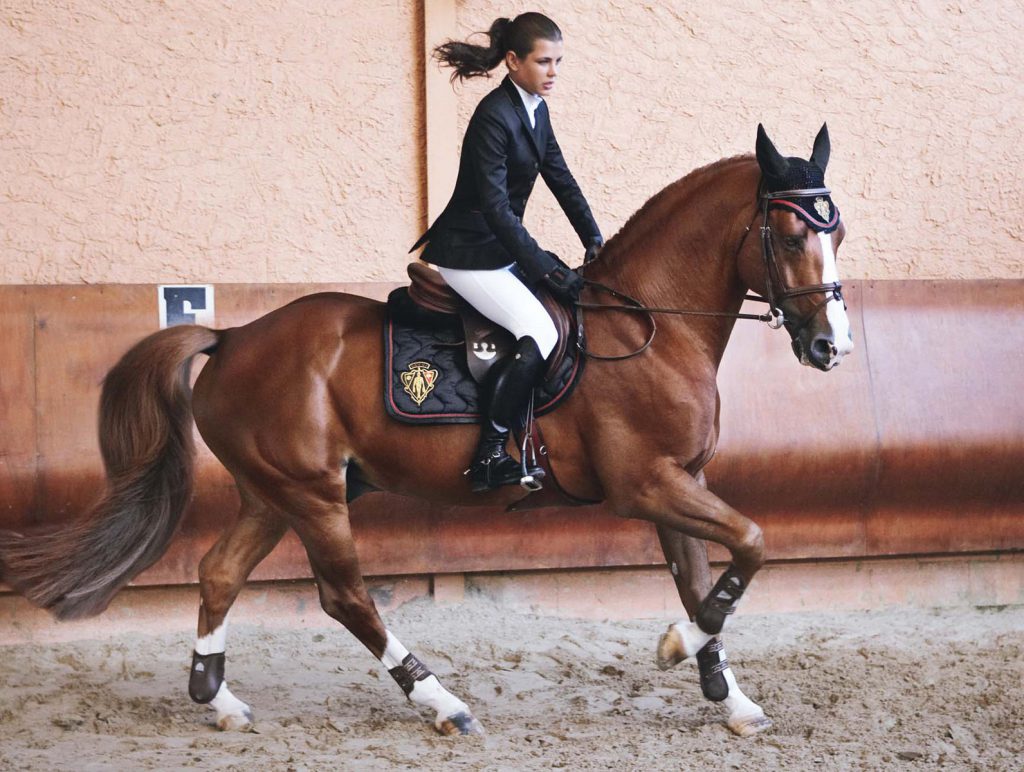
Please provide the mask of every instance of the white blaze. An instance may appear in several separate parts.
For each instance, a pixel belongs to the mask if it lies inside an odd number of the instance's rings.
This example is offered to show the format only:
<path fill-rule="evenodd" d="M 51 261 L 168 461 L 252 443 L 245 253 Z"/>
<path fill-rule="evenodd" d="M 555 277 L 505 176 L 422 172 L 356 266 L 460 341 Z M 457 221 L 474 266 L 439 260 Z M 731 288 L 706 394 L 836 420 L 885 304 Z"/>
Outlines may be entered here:
<path fill-rule="evenodd" d="M 826 305 L 826 317 L 830 325 L 835 343 L 836 353 L 833 357 L 835 364 L 853 350 L 853 345 L 849 320 L 843 302 L 832 297 Z M 823 264 L 822 285 L 840 281 L 832 241 L 832 234 L 818 233 L 821 245 Z"/>

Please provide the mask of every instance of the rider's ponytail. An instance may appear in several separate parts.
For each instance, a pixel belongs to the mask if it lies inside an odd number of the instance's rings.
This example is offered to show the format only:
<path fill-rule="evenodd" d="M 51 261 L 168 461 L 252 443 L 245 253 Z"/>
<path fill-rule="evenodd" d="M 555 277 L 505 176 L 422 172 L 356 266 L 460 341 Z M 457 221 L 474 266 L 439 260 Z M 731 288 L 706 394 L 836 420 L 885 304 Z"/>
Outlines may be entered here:
<path fill-rule="evenodd" d="M 434 48 L 433 55 L 442 65 L 453 68 L 451 80 L 461 80 L 486 75 L 503 61 L 508 51 L 514 51 L 518 57 L 525 58 L 532 50 L 536 39 L 558 41 L 562 39 L 561 31 L 552 20 L 540 13 L 529 12 L 520 15 L 512 20 L 503 17 L 495 20 L 485 34 L 489 37 L 489 45 L 485 46 L 460 41 L 450 40 Z"/>

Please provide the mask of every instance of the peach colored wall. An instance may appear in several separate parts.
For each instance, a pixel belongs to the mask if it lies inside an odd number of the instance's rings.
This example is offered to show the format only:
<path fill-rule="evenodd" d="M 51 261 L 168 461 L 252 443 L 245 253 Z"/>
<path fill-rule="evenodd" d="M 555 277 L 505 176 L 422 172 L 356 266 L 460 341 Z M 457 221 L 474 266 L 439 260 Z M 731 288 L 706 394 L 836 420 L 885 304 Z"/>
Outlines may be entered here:
<path fill-rule="evenodd" d="M 252 0 L 240 5 L 201 0 L 72 0 L 66 3 L 6 0 L 0 23 L 0 283 L 163 282 L 246 282 L 398 280 L 424 217 L 422 2 L 359 3 L 354 0 Z M 752 149 L 755 125 L 763 120 L 783 152 L 806 155 L 820 122 L 828 120 L 834 143 L 829 179 L 851 232 L 840 254 L 841 270 L 849 278 L 978 278 L 1023 276 L 1024 115 L 1024 8 L 1021 4 L 803 0 L 770 4 L 731 0 L 711 4 L 551 1 L 543 7 L 565 30 L 567 59 L 551 106 L 559 139 L 607 235 L 613 233 L 647 197 L 697 165 Z M 547 247 L 578 263 L 580 249 L 550 195 L 540 185 L 527 213 L 527 224 Z M 457 2 L 458 35 L 486 27 L 493 18 L 534 7 L 533 3 Z M 458 92 L 459 137 L 475 102 L 494 82 L 470 82 Z"/>
<path fill-rule="evenodd" d="M 0 283 L 201 282 L 336 281 L 395 278 L 406 262 L 405 253 L 422 228 L 422 207 L 421 10 L 416 2 L 365 3 L 360 0 L 250 0 L 231 4 L 212 0 L 79 0 L 39 2 L 6 0 L 0 14 Z"/>
<path fill-rule="evenodd" d="M 808 157 L 817 128 L 827 119 L 834 148 L 827 179 L 850 230 L 839 256 L 841 273 L 848 278 L 979 278 L 1024 276 L 1024 51 L 1024 5 L 1019 2 L 960 2 L 866 0 L 844 3 L 816 0 L 633 3 L 551 0 L 542 7 L 562 28 L 566 43 L 564 67 L 550 106 L 559 141 L 606 234 L 614 233 L 649 196 L 692 169 L 724 156 L 753 151 L 756 125 L 762 121 L 783 153 Z M 580 245 L 545 188 L 539 184 L 527 210 L 526 223 L 545 246 L 579 262 Z M 535 2 L 459 2 L 460 35 L 487 28 L 494 17 L 537 8 Z M 460 123 L 463 127 L 479 96 L 494 83 L 467 82 L 460 100 Z"/>

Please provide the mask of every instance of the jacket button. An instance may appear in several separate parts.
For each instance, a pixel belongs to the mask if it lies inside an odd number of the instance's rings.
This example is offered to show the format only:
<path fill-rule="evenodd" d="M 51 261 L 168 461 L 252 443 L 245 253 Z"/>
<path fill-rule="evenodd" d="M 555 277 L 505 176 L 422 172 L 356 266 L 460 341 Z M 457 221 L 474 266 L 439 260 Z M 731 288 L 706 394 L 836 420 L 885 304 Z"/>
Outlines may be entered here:
<path fill-rule="evenodd" d="M 533 167 L 535 171 L 539 169 L 539 163 L 535 161 L 533 165 Z"/>

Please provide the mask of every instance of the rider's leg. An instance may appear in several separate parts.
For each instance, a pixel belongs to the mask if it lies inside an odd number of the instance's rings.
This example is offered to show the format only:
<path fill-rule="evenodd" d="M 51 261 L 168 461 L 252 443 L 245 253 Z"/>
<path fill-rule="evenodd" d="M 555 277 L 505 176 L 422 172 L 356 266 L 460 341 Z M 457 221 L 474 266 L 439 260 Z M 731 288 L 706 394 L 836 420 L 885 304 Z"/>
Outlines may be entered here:
<path fill-rule="evenodd" d="M 527 337 L 533 338 L 544 360 L 549 356 L 557 343 L 557 331 L 546 309 L 531 291 L 512 271 L 510 266 L 494 270 L 467 270 L 439 267 L 440 274 L 459 295 L 484 316 L 512 333 L 517 340 Z"/>
<path fill-rule="evenodd" d="M 522 478 L 522 466 L 506 452 L 509 429 L 517 427 L 534 387 L 541 377 L 545 361 L 557 343 L 557 333 L 548 313 L 529 289 L 507 268 L 483 271 L 440 268 L 440 272 L 450 286 L 483 315 L 512 332 L 518 340 L 514 356 L 496 368 L 484 389 L 484 417 L 480 443 L 470 470 L 471 483 L 475 491 L 483 491 L 507 484 L 518 484 Z M 530 468 L 527 472 L 537 478 L 543 473 L 537 468 Z"/>
<path fill-rule="evenodd" d="M 534 387 L 544 369 L 544 359 L 532 337 L 524 337 L 518 341 L 514 355 L 495 367 L 494 377 L 490 378 L 480 441 L 468 474 L 474 492 L 481 492 L 508 484 L 519 484 L 524 478 L 523 465 L 509 455 L 506 448 L 510 428 L 519 429 L 522 416 Z M 544 476 L 543 470 L 535 466 L 529 466 L 525 473 L 536 480 Z"/>

